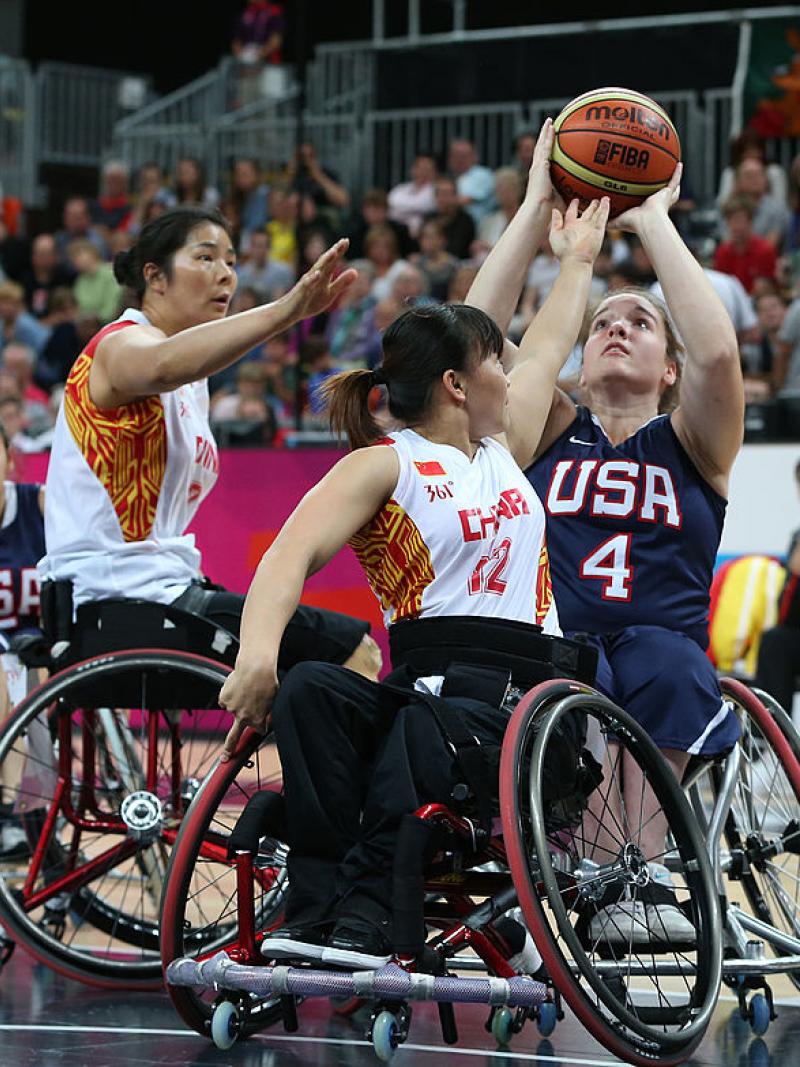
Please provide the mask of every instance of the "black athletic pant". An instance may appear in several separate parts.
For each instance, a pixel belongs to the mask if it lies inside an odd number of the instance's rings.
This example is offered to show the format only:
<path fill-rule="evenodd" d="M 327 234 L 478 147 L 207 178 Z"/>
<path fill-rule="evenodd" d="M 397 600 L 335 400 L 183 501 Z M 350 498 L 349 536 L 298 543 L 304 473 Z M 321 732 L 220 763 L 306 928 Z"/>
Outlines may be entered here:
<path fill-rule="evenodd" d="M 755 685 L 771 694 L 787 712 L 791 713 L 794 694 L 800 674 L 800 629 L 784 626 L 778 626 L 763 633 L 759 652 Z"/>
<path fill-rule="evenodd" d="M 287 671 L 297 663 L 311 658 L 337 664 L 345 662 L 358 646 L 370 627 L 367 622 L 336 612 L 300 605 L 288 623 L 280 645 L 278 667 L 280 671 Z M 209 619 L 238 637 L 245 597 L 232 591 L 211 589 L 194 582 L 173 602 L 174 606 Z"/>
<path fill-rule="evenodd" d="M 283 769 L 288 825 L 290 899 L 287 903 L 287 918 L 318 919 L 337 904 L 337 914 L 351 913 L 378 918 L 391 912 L 391 868 L 400 819 L 427 802 L 447 802 L 455 785 L 464 780 L 430 706 L 411 690 L 406 694 L 370 681 L 344 668 L 309 661 L 294 667 L 283 681 L 273 707 L 272 719 Z M 456 703 L 466 728 L 483 743 L 500 745 L 509 714 L 481 701 L 460 699 Z"/>

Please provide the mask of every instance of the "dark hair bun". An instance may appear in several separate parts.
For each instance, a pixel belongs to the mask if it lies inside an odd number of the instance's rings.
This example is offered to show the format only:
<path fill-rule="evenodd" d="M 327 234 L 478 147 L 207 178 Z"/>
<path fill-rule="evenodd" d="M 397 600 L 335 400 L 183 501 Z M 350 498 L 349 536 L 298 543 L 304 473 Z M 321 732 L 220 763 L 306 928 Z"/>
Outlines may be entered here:
<path fill-rule="evenodd" d="M 115 278 L 121 285 L 135 288 L 136 284 L 136 280 L 133 276 L 133 263 L 134 257 L 131 250 L 122 250 L 115 254 L 113 262 L 113 269 Z"/>

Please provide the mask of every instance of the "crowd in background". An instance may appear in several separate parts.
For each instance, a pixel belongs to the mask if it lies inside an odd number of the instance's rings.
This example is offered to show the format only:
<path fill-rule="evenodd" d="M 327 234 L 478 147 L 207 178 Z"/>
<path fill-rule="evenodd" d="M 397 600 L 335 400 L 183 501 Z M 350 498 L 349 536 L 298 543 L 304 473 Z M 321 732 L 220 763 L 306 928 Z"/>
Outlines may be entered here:
<path fill-rule="evenodd" d="M 309 143 L 300 146 L 281 174 L 265 176 L 257 159 L 235 159 L 223 189 L 210 187 L 201 160 L 185 157 L 166 175 L 157 163 L 145 163 L 133 176 L 121 161 L 110 161 L 101 170 L 96 198 L 67 197 L 56 232 L 0 232 L 0 421 L 18 448 L 28 451 L 47 449 L 64 381 L 75 358 L 96 330 L 116 317 L 127 303 L 110 266 L 115 252 L 129 247 L 146 221 L 179 204 L 218 206 L 232 225 L 238 254 L 235 311 L 277 299 L 336 237 L 349 236 L 349 261 L 359 276 L 336 308 L 255 349 L 234 367 L 211 381 L 212 420 L 224 444 L 280 443 L 288 430 L 325 428 L 318 387 L 337 370 L 374 366 L 379 361 L 381 332 L 409 305 L 464 300 L 479 266 L 521 204 L 535 141 L 534 134 L 522 131 L 510 147 L 508 164 L 494 171 L 483 165 L 472 142 L 452 140 L 444 160 L 423 152 L 414 159 L 406 180 L 390 189 L 370 189 L 356 199 Z M 674 214 L 677 225 L 705 267 L 731 315 L 739 338 L 748 399 L 752 405 L 800 393 L 800 156 L 787 171 L 769 161 L 760 138 L 746 131 L 732 143 L 730 164 L 721 176 L 716 206 L 694 204 L 687 182 Z M 595 267 L 594 296 L 631 284 L 657 287 L 645 250 L 631 236 L 609 235 Z M 510 332 L 520 337 L 553 284 L 559 265 L 545 244 L 535 258 Z M 579 389 L 579 359 L 577 352 L 564 369 L 565 379 Z"/>

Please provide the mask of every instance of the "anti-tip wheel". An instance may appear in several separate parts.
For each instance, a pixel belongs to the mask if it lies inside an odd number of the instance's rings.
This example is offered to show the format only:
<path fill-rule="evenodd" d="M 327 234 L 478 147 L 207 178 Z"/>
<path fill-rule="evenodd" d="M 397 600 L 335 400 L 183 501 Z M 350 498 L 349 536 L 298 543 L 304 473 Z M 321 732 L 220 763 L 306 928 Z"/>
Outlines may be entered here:
<path fill-rule="evenodd" d="M 383 1010 L 378 1014 L 373 1023 L 372 1032 L 372 1041 L 375 1053 L 382 1062 L 390 1062 L 399 1044 L 399 1029 L 396 1017 L 389 1010 Z"/>
<path fill-rule="evenodd" d="M 236 1041 L 239 1033 L 240 1012 L 236 1004 L 226 1000 L 220 1002 L 213 1011 L 211 1022 L 211 1036 L 215 1046 L 221 1050 L 230 1049 Z"/>

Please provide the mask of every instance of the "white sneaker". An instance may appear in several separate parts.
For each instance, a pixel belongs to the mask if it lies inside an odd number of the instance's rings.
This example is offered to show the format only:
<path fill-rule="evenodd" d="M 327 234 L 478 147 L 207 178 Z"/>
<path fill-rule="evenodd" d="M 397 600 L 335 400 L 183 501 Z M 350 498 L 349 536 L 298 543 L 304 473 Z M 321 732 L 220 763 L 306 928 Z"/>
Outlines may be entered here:
<path fill-rule="evenodd" d="M 651 882 L 637 891 L 635 900 L 621 900 L 602 908 L 589 922 L 588 935 L 593 943 L 601 942 L 618 947 L 640 948 L 660 944 L 692 945 L 697 941 L 695 928 L 678 905 L 674 886 L 669 871 L 661 864 L 649 863 Z"/>
<path fill-rule="evenodd" d="M 25 858 L 30 857 L 30 850 L 26 834 L 21 827 L 9 822 L 0 827 L 0 862 L 12 859 Z"/>

